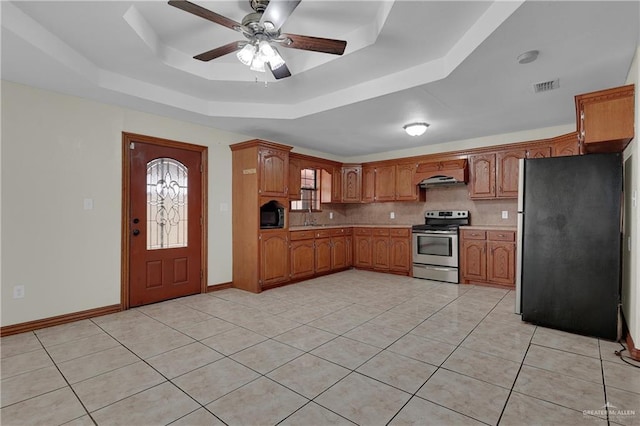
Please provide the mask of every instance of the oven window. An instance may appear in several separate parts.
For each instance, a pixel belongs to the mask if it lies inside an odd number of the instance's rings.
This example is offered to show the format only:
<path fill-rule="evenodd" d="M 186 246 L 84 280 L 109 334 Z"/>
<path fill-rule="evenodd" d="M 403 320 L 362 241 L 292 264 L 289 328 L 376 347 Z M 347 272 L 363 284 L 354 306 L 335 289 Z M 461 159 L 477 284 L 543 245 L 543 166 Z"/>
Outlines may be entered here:
<path fill-rule="evenodd" d="M 437 236 L 417 235 L 417 248 L 418 254 L 427 255 L 432 255 L 449 257 L 452 256 L 452 238 L 444 236 Z"/>

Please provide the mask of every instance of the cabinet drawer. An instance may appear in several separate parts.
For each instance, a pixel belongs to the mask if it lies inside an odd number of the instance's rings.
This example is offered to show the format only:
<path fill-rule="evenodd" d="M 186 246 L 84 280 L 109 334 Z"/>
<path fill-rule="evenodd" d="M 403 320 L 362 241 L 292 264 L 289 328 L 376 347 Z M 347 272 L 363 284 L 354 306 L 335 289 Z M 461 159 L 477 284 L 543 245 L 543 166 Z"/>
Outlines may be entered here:
<path fill-rule="evenodd" d="M 302 231 L 296 231 L 290 232 L 290 240 L 293 241 L 311 239 L 315 238 L 314 237 L 314 231 L 312 230 L 306 230 Z"/>
<path fill-rule="evenodd" d="M 463 239 L 472 240 L 485 240 L 486 238 L 486 231 L 482 230 L 462 230 L 462 237 Z"/>
<path fill-rule="evenodd" d="M 331 236 L 341 236 L 346 234 L 345 229 L 343 228 L 339 228 L 335 229 L 332 229 L 330 230 Z"/>
<path fill-rule="evenodd" d="M 505 241 L 514 242 L 515 240 L 515 232 L 513 231 L 489 231 L 488 234 L 488 239 L 494 241 Z"/>
<path fill-rule="evenodd" d="M 373 235 L 376 236 L 389 236 L 390 232 L 391 231 L 387 228 L 377 228 L 373 229 Z"/>
<path fill-rule="evenodd" d="M 316 230 L 315 233 L 315 238 L 327 238 L 331 236 L 331 230 Z"/>
<path fill-rule="evenodd" d="M 370 228 L 354 228 L 354 231 L 355 235 L 363 235 L 367 236 L 372 235 L 372 229 Z"/>
<path fill-rule="evenodd" d="M 391 229 L 390 230 L 390 236 L 395 237 L 408 237 L 410 233 L 410 231 L 408 228 L 404 229 L 393 228 Z"/>

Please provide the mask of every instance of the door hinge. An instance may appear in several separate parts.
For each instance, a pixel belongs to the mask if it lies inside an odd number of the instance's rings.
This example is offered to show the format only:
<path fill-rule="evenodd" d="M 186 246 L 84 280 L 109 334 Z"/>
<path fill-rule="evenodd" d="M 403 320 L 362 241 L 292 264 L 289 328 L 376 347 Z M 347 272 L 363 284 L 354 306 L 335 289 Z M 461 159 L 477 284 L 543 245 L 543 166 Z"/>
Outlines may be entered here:
<path fill-rule="evenodd" d="M 200 172 L 203 173 L 204 169 L 203 171 L 203 166 L 204 165 L 200 164 Z"/>
<path fill-rule="evenodd" d="M 135 149 L 135 144 L 134 142 L 130 142 L 130 149 L 133 150 Z"/>

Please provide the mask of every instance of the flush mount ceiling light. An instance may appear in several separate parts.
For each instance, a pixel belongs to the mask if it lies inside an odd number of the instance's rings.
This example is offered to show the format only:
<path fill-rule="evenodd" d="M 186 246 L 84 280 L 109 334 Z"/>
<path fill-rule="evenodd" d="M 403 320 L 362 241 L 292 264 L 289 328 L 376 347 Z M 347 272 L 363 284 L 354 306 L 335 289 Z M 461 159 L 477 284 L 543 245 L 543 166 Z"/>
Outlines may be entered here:
<path fill-rule="evenodd" d="M 417 123 L 412 123 L 404 125 L 403 127 L 407 134 L 411 136 L 419 136 L 425 133 L 425 132 L 429 126 L 429 124 L 424 122 L 415 122 Z"/>
<path fill-rule="evenodd" d="M 530 63 L 536 60 L 539 54 L 539 50 L 531 50 L 520 54 L 517 58 L 517 60 L 519 64 L 525 64 Z"/>

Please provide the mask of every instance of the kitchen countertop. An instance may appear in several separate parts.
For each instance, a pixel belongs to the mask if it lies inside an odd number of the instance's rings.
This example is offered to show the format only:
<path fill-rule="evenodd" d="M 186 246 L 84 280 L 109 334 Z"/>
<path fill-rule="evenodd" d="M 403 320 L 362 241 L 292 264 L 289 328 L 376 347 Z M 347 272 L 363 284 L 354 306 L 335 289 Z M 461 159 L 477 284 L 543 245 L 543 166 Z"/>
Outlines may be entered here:
<path fill-rule="evenodd" d="M 509 226 L 505 225 L 506 226 L 496 225 L 466 225 L 460 227 L 461 229 L 474 230 L 498 230 L 517 231 L 517 227 L 513 226 Z"/>
<path fill-rule="evenodd" d="M 386 228 L 411 228 L 412 225 L 408 224 L 342 224 L 338 225 L 323 225 L 301 226 L 295 226 L 289 227 L 289 231 L 317 230 L 325 229 L 346 228 L 355 227 Z"/>

